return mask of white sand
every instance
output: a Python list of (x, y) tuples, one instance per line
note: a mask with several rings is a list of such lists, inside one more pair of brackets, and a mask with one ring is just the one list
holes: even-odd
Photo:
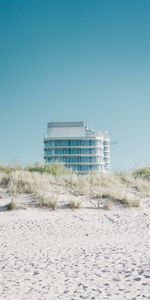
[(74, 211), (67, 209), (62, 209), (55, 211), (36, 209), (20, 210), (0, 213), (0, 300), (27, 300), (31, 299), (40, 300), (53, 300), (57, 299), (61, 300), (92, 299), (100, 300), (107, 299), (117, 300), (150, 299), (150, 208), (146, 203), (143, 207), (137, 208), (114, 208), (110, 211), (106, 211), (101, 209), (81, 209)]

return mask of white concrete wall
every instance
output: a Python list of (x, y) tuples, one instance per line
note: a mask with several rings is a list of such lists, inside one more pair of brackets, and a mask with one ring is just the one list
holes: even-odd
[(62, 138), (69, 137), (67, 138), (72, 137), (84, 137), (85, 135), (85, 129), (82, 127), (53, 127), (55, 128), (50, 128), (48, 129), (48, 133), (51, 138)]

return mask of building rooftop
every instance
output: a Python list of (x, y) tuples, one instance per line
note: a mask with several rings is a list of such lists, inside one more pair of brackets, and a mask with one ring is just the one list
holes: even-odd
[(84, 127), (84, 122), (82, 121), (77, 121), (75, 122), (49, 122), (48, 124), (48, 128), (52, 128), (63, 127)]

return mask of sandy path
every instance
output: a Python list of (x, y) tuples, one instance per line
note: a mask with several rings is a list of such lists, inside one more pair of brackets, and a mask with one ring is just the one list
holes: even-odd
[(31, 299), (42, 300), (49, 300), (62, 299), (66, 300), (87, 299), (106, 299), (117, 300), (150, 299), (150, 208), (141, 208), (139, 209), (122, 209), (107, 211), (96, 209), (81, 209), (76, 211), (72, 211), (68, 209), (51, 212), (47, 210), (34, 209), (6, 212), (0, 213), (0, 299), (14, 300), (27, 300)]

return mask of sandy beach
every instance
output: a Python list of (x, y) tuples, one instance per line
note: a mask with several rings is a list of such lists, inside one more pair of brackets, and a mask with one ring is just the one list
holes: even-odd
[(123, 300), (150, 299), (150, 232), (149, 228), (150, 224), (150, 210), (149, 201), (145, 202), (140, 208), (127, 208), (115, 207), (111, 210), (95, 209), (81, 209), (77, 210), (65, 209), (59, 209), (55, 211), (34, 208), (23, 210), (0, 212), (0, 299), (14, 300), (26, 300), (30, 299), (43, 300), (53, 300), (58, 299), (62, 300), (93, 299), (101, 300), (106, 299), (117, 300)]

